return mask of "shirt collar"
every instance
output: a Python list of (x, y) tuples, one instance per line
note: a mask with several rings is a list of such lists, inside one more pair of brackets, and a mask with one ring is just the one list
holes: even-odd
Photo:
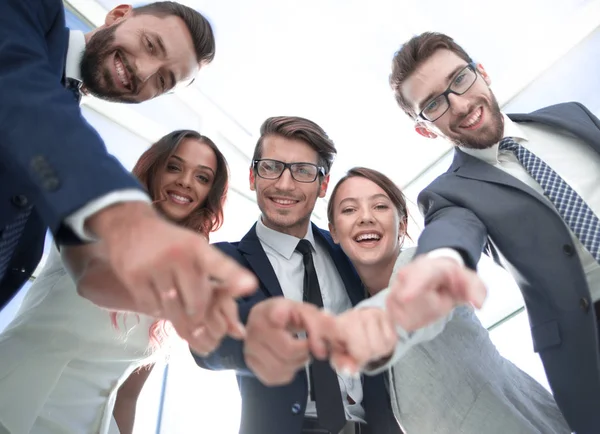
[[(485, 149), (475, 149), (459, 146), (460, 150), (468, 154), (493, 165), (498, 163), (498, 159), (499, 143), (495, 143), (492, 147)], [(521, 127), (510, 119), (506, 114), (502, 113), (504, 126), (503, 138), (507, 137), (511, 137), (516, 140), (518, 143), (529, 140)]]
[[(294, 252), (300, 239), (294, 236), (279, 232), (265, 226), (260, 217), (257, 222), (256, 229), (257, 236), (261, 242), (268, 246), (286, 259), (289, 260)], [(311, 226), (309, 224), (309, 228), (304, 238), (310, 242), (312, 248), (316, 253), (315, 246), (315, 241)]]
[(71, 78), (82, 81), (80, 64), (81, 62), (81, 58), (85, 50), (86, 42), (84, 33), (76, 30), (71, 30), (69, 33), (69, 39), (65, 69), (65, 75), (67, 78)]

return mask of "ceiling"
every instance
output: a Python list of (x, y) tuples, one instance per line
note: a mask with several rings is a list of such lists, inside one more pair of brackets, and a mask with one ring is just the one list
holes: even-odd
[[(217, 54), (214, 62), (202, 70), (193, 86), (135, 107), (112, 104), (90, 98), (84, 98), (84, 106), (134, 134), (136, 145), (125, 150), (126, 144), (108, 146), (129, 169), (146, 146), (175, 128), (195, 128), (214, 139), (227, 157), (231, 171), (231, 191), (227, 203), (224, 228), (212, 239), (238, 240), (256, 219), (259, 213), (247, 183), (248, 166), (260, 125), (267, 117), (279, 115), (300, 115), (318, 122), (336, 143), (338, 154), (332, 173), (332, 184), (352, 166), (361, 165), (380, 170), (405, 189), (413, 216), (409, 228), (413, 240), (417, 240), (422, 224), (415, 202), (418, 192), (448, 167), (451, 157), (450, 148), (444, 141), (423, 139), (414, 133), (411, 122), (396, 105), (387, 83), (392, 55), (412, 35), (428, 30), (444, 32), (455, 38), (490, 74), (494, 91), (501, 105), (517, 100), (547, 71), (600, 26), (600, 0), (412, 0), (372, 0), (368, 2), (353, 0), (180, 0), (205, 14), (213, 25), (217, 41)], [(503, 271), (484, 262), (485, 275), (490, 287), (490, 299), (480, 316), (488, 327), (501, 320), (523, 305), (519, 290)], [(68, 4), (95, 25), (102, 24), (107, 11), (120, 2), (112, 0), (65, 0)], [(319, 225), (326, 226), (325, 201), (319, 201), (313, 215)]]

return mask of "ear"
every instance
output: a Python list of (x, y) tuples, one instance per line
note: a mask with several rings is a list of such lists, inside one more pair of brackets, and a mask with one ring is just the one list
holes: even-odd
[(430, 130), (428, 126), (423, 122), (418, 120), (415, 124), (415, 131), (420, 135), (424, 137), (434, 139), (438, 137), (436, 133)]
[(250, 167), (249, 172), (249, 183), (250, 189), (251, 191), (255, 191), (256, 180), (254, 172), (252, 167)]
[(105, 26), (107, 27), (112, 25), (132, 15), (133, 11), (133, 5), (122, 4), (117, 6), (110, 11), (108, 13), (105, 19)]
[(477, 71), (482, 77), (488, 86), (492, 85), (491, 84), (491, 80), (488, 74), (484, 68), (482, 64), (479, 63), (475, 66), (477, 67)]
[(335, 228), (331, 223), (328, 224), (329, 231), (335, 244), (339, 244), (339, 242)]
[(327, 190), (330, 178), (330, 174), (326, 175), (320, 185), (319, 189), (319, 193), (318, 197), (321, 198), (325, 197)]
[(407, 232), (407, 225), (404, 219), (400, 219), (399, 226), (399, 237), (401, 238), (405, 236)]

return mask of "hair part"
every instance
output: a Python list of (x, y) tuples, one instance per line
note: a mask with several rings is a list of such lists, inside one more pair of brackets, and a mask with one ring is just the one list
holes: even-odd
[(349, 179), (358, 177), (366, 179), (372, 182), (382, 189), (389, 198), (397, 211), (401, 222), (406, 230), (408, 223), (408, 210), (405, 197), (400, 188), (387, 176), (376, 170), (363, 167), (354, 167), (349, 170), (344, 177), (339, 180), (333, 189), (327, 207), (327, 215), (329, 223), (335, 227), (334, 220), (334, 205), (336, 196), (339, 189), (342, 184)]
[(329, 173), (337, 152), (334, 143), (320, 126), (314, 122), (301, 117), (285, 116), (271, 117), (264, 121), (260, 128), (260, 136), (255, 147), (252, 161), (262, 159), (263, 142), (266, 137), (274, 135), (280, 136), (289, 139), (305, 141), (318, 155), (317, 165), (325, 168), (325, 174)]
[(200, 204), (191, 214), (178, 224), (182, 226), (201, 233), (208, 239), (210, 233), (219, 229), (223, 223), (223, 211), (228, 189), (228, 169), (226, 159), (212, 140), (196, 131), (192, 130), (176, 130), (164, 136), (142, 154), (132, 171), (149, 193), (153, 201), (158, 201), (164, 199), (160, 194), (158, 181), (160, 174), (164, 169), (169, 159), (176, 151), (181, 142), (186, 139), (194, 139), (210, 147), (216, 156), (216, 171), (212, 186), (204, 203)]
[(443, 49), (449, 50), (457, 55), (468, 63), (473, 63), (472, 59), (461, 46), (456, 43), (452, 38), (444, 34), (435, 32), (426, 32), (412, 38), (402, 46), (394, 55), (392, 62), (392, 71), (389, 77), (389, 82), (397, 102), (402, 109), (409, 117), (413, 118), (417, 115), (414, 111), (410, 102), (406, 100), (402, 94), (401, 89), (403, 84), (412, 73), (438, 50)]
[(198, 63), (202, 65), (207, 64), (213, 61), (215, 54), (216, 47), (214, 35), (212, 27), (209, 21), (199, 12), (189, 7), (173, 1), (161, 1), (134, 8), (133, 11), (135, 15), (147, 14), (156, 16), (162, 18), (169, 16), (175, 16), (182, 19), (190, 32), (194, 47), (196, 56)]

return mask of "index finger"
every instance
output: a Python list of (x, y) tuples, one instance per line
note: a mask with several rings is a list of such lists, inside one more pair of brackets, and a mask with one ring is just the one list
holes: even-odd
[(231, 296), (236, 297), (248, 296), (254, 293), (258, 287), (258, 282), (256, 277), (252, 272), (245, 268), (213, 246), (207, 244), (200, 247), (198, 258), (198, 268), (209, 274), (210, 278), (217, 281), (219, 287), (228, 292)]
[(326, 358), (328, 354), (328, 339), (329, 335), (335, 326), (335, 321), (333, 317), (322, 310), (317, 309), (315, 306), (307, 304), (300, 304), (292, 316), (292, 325), (305, 330), (307, 334), (307, 338), (311, 352), (314, 356), (320, 359)]

